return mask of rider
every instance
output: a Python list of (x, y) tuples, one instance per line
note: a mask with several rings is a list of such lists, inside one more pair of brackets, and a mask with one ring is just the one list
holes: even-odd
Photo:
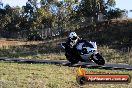
[[(88, 43), (86, 44), (90, 46), (92, 45), (87, 42), (85, 41), (87, 40), (84, 40), (77, 35), (76, 32), (70, 32), (69, 36), (68, 37), (68, 41), (66, 42), (67, 46), (67, 48), (65, 48), (68, 52), (70, 50), (71, 51), (72, 49), (73, 52), (80, 51), (76, 53), (83, 53), (81, 52), (85, 53), (86, 51), (81, 49), (83, 48), (81, 47), (77, 47), (77, 45), (81, 43), (83, 44), (86, 43), (84, 44)], [(83, 46), (83, 45), (82, 44), (82, 46)]]
[(78, 49), (77, 50), (77, 45), (82, 42), (83, 42), (85, 41), (80, 38), (79, 37), (76, 33), (77, 32), (70, 32), (69, 37), (68, 35), (68, 39), (66, 43), (65, 51), (71, 53), (71, 55), (74, 55), (78, 58), (76, 59), (80, 59), (80, 61), (84, 62), (83, 61), (85, 60), (81, 59), (81, 58), (80, 53), (81, 55), (82, 48)]
[(81, 53), (81, 51), (82, 47), (81, 49), (77, 49), (77, 45), (81, 42), (84, 41), (75, 33), (77, 32), (70, 32), (69, 37), (68, 35), (68, 39), (66, 43), (66, 48), (65, 48), (67, 52), (69, 52), (73, 53), (77, 55), (77, 54)]
[(77, 36), (76, 32), (71, 32), (68, 37), (68, 39), (67, 44), (68, 44), (70, 48), (75, 48), (77, 44), (80, 39), (78, 35)]

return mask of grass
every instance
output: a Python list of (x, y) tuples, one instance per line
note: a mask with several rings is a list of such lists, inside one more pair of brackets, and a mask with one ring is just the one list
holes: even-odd
[[(42, 59), (59, 60), (66, 60), (64, 53), (64, 50), (60, 48), (58, 44), (64, 41), (65, 40), (59, 39), (61, 40), (57, 40), (43, 41), (37, 42), (33, 41), (31, 42), (27, 41), (29, 42), (17, 41), (12, 41), (12, 43), (10, 43), (11, 41), (4, 40), (4, 42), (0, 42), (2, 47), (0, 47), (0, 57), (7, 58), (17, 58), (34, 59)], [(111, 63), (126, 63), (131, 64), (132, 62), (132, 50), (128, 48), (123, 49), (119, 50), (120, 49), (114, 49), (106, 45), (102, 45), (104, 46), (100, 46), (99, 45), (98, 50), (102, 55), (105, 58), (106, 62)], [(3, 44), (7, 43), (6, 44), (6, 45)]]
[(103, 47), (99, 47), (98, 51), (99, 49), (99, 51), (106, 60), (108, 63), (124, 63), (131, 64), (132, 62), (132, 57), (131, 59), (132, 55), (132, 50), (128, 48), (129, 49), (121, 50), (111, 49), (110, 47), (106, 46), (101, 46)]
[[(65, 67), (60, 65), (44, 64), (24, 64), (9, 62), (2, 62), (1, 60), (0, 65), (0, 87), (3, 88), (79, 88), (81, 87), (77, 84), (76, 79), (77, 72), (77, 68), (73, 67)], [(87, 84), (82, 87), (83, 88), (118, 88), (132, 88), (132, 82), (129, 84)], [(105, 74), (103, 73), (109, 74), (107, 73), (125, 74), (130, 74), (132, 77), (132, 71), (126, 71), (108, 70), (93, 69), (89, 69), (85, 68), (87, 71), (87, 73), (100, 74)]]
[[(73, 67), (68, 67), (60, 65), (46, 64), (26, 64), (0, 61), (0, 88), (132, 88), (132, 82), (128, 84), (89, 84), (85, 85), (82, 87), (77, 84), (76, 79), (77, 71), (76, 73), (77, 68)], [(59, 38), (57, 39), (58, 38), (46, 41), (29, 41), (6, 39), (0, 39), (0, 57), (9, 58), (17, 58), (36, 59), (48, 59), (61, 60), (65, 60), (64, 51), (58, 47), (58, 43), (65, 41), (65, 39)], [(105, 59), (107, 63), (132, 63), (132, 52), (131, 48), (121, 47), (115, 48), (113, 47), (112, 43), (121, 43), (119, 42), (128, 43), (128, 42), (132, 43), (130, 40), (132, 31), (130, 30), (125, 30), (127, 29), (131, 29), (131, 23), (129, 23), (129, 28), (126, 24), (127, 28), (123, 25), (122, 29), (126, 29), (124, 30), (119, 30), (121, 25), (122, 24), (117, 25), (113, 27), (109, 28), (109, 30), (105, 31), (99, 29), (97, 29), (101, 31), (98, 33), (92, 31), (92, 33), (88, 32), (89, 31), (88, 29), (90, 28), (86, 28), (82, 33), (82, 30), (79, 31), (80, 36), (85, 38), (88, 40), (98, 40), (97, 43), (98, 45), (98, 41), (101, 44), (103, 43), (103, 46), (101, 45), (98, 48), (99, 51)], [(85, 68), (89, 74), (118, 74), (128, 74), (132, 76), (132, 71), (121, 70), (109, 70), (91, 69)], [(128, 33), (125, 35), (123, 34)]]
[[(11, 62), (6, 62), (0, 61), (0, 88), (90, 88), (132, 88), (132, 82), (129, 84), (89, 84), (85, 85), (82, 87), (77, 84), (76, 79), (77, 71), (76, 73), (77, 68), (73, 67), (68, 67), (59, 65), (45, 64), (23, 64)], [(7, 40), (2, 43), (3, 42), (0, 42), (1, 44), (0, 53), (0, 57), (11, 58), (17, 58), (36, 59), (50, 59), (59, 60), (63, 60), (67, 59), (65, 58), (63, 50), (58, 47), (58, 43), (65, 41), (61, 39), (59, 40), (46, 41), (34, 42), (36, 41), (29, 42), (17, 41), (17, 42), (13, 40), (12, 43)], [(98, 48), (100, 52), (105, 58), (107, 62), (112, 63), (126, 63), (131, 62), (131, 59), (127, 59), (131, 58), (132, 52), (131, 54), (131, 50), (126, 51), (122, 50), (120, 51), (115, 49), (111, 49), (109, 46), (103, 45), (105, 46), (99, 46)], [(88, 73), (98, 74), (102, 74), (104, 73), (109, 74), (107, 73), (126, 74), (130, 74), (132, 77), (132, 71), (128, 71), (122, 70), (123, 71), (115, 70), (106, 70), (94, 69), (90, 69), (84, 68), (86, 69)], [(125, 58), (123, 57), (127, 57), (129, 58)]]
[(50, 40), (46, 41), (29, 41), (25, 42), (21, 41), (16, 41), (0, 40), (3, 42), (0, 42), (1, 47), (0, 48), (0, 57), (3, 58), (1, 57), (6, 58), (19, 58), (34, 59), (48, 59), (63, 60), (65, 59), (64, 52), (61, 51), (64, 51), (60, 49), (57, 44), (59, 43), (55, 41), (59, 41), (58, 40), (50, 41), (52, 40), (48, 41)]
[[(16, 86), (18, 88), (25, 88), (29, 87), (38, 88), (36, 87), (43, 88), (59, 88), (57, 87), (61, 88), (64, 87), (68, 84), (67, 82), (72, 83), (67, 86), (71, 86), (73, 85), (72, 82), (74, 80), (73, 75), (75, 74), (71, 74), (71, 71), (75, 70), (73, 69), (75, 68), (71, 68), (58, 66), (46, 64), (22, 64), (12, 63), (8, 62), (10, 63), (1, 62), (0, 65), (0, 79), (2, 82), (1, 86), (5, 88), (9, 88), (8, 85), (12, 88)], [(71, 76), (68, 78), (66, 77)], [(9, 83), (7, 86), (8, 81)], [(61, 85), (62, 84), (64, 85)]]

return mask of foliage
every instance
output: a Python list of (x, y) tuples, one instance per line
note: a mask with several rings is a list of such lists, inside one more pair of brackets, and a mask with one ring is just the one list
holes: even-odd
[[(1, 37), (12, 38), (27, 38), (30, 36), (31, 32), (35, 31), (39, 32), (39, 36), (40, 34), (43, 39), (44, 37), (42, 36), (51, 36), (60, 34), (64, 32), (65, 31), (74, 30), (80, 28), (83, 23), (82, 21), (85, 21), (85, 18), (88, 17), (93, 17), (95, 22), (96, 22), (98, 18), (98, 14), (101, 13), (103, 14), (105, 18), (111, 19), (121, 17), (122, 15), (123, 10), (117, 9), (113, 9), (116, 3), (115, 4), (115, 0), (80, 0), (82, 1), (76, 0), (66, 0), (62, 1), (54, 0), (40, 0), (40, 2), (39, 2), (36, 0), (28, 0), (25, 6), (19, 7), (11, 7), (8, 5), (4, 6), (1, 4), (2, 7), (0, 9), (0, 19), (1, 17), (0, 24), (0, 33)], [(50, 30), (50, 35), (49, 33)]]
[(122, 11), (123, 12), (125, 11), (118, 8), (115, 9), (112, 9), (108, 11), (107, 15), (108, 19), (110, 19), (121, 18), (123, 15)]
[(94, 16), (95, 18), (98, 12), (104, 12), (105, 8), (105, 5), (104, 0), (82, 0), (81, 4), (80, 4), (79, 8), (78, 12), (79, 10), (80, 15), (88, 17)]

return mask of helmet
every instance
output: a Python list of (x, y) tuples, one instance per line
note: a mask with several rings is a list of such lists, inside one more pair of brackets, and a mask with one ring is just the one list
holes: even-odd
[(69, 34), (69, 38), (72, 40), (76, 40), (78, 37), (76, 33), (74, 32), (72, 32)]

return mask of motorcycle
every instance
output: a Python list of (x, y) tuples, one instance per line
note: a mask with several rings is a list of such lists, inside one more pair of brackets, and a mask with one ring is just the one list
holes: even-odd
[(104, 65), (105, 63), (105, 61), (103, 57), (99, 54), (97, 50), (97, 46), (96, 42), (93, 42), (89, 41), (91, 42), (84, 41), (86, 42), (81, 42), (77, 44), (75, 48), (71, 48), (67, 47), (67, 44), (65, 43), (61, 43), (61, 46), (64, 50), (65, 48), (65, 55), (68, 61), (72, 63), (70, 64), (74, 64), (80, 62), (78, 61), (85, 62), (91, 61), (99, 65)]

